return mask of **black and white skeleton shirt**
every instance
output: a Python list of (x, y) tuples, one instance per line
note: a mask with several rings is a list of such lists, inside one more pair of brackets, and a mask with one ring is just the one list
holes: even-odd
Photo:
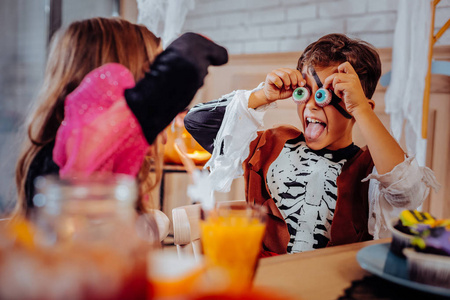
[(330, 239), (330, 229), (334, 214), (337, 198), (337, 186), (336, 182), (343, 166), (348, 159), (355, 155), (359, 148), (353, 144), (345, 148), (336, 151), (324, 150), (315, 151), (308, 148), (302, 136), (296, 139), (288, 141), (277, 158), (269, 168), (266, 179), (269, 190), (275, 203), (286, 221), (290, 237), (287, 249), (287, 253), (296, 253), (325, 247)]

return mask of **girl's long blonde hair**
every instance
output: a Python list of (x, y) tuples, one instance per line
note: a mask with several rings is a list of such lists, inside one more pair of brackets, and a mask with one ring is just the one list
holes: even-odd
[[(64, 117), (64, 103), (66, 96), (72, 92), (89, 72), (109, 62), (121, 63), (131, 71), (136, 81), (142, 78), (159, 52), (160, 40), (144, 26), (133, 24), (125, 20), (117, 18), (93, 18), (72, 23), (63, 31), (58, 32), (52, 41), (49, 51), (43, 85), (33, 106), (32, 110), (27, 119), (27, 132), (16, 167), (17, 202), (14, 213), (19, 214), (25, 213), (27, 208), (25, 189), (26, 180), (30, 165), (38, 152), (46, 145), (54, 140), (58, 129)], [(152, 184), (147, 179), (149, 162), (153, 161), (160, 167), (160, 157), (156, 157), (160, 151), (155, 149), (153, 159), (148, 158), (138, 177), (141, 183), (141, 194), (145, 194), (156, 184), (160, 176), (160, 171), (157, 171), (157, 180)], [(145, 211), (145, 206), (141, 202), (138, 206)], [(155, 142), (154, 147), (158, 148)]]

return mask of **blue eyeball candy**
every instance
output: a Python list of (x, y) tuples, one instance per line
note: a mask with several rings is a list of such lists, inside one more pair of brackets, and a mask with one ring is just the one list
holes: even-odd
[(293, 101), (299, 104), (302, 104), (307, 102), (311, 95), (309, 88), (305, 87), (299, 87), (295, 89), (292, 95)]
[(321, 88), (317, 90), (315, 94), (315, 101), (318, 106), (323, 107), (327, 105), (331, 102), (332, 98), (332, 93), (330, 90), (322, 88)]

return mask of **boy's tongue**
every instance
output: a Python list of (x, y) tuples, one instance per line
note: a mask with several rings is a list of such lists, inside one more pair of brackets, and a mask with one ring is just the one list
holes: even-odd
[(318, 138), (324, 130), (325, 129), (325, 125), (322, 123), (309, 123), (306, 128), (305, 133), (306, 138), (311, 139), (309, 140), (314, 140)]

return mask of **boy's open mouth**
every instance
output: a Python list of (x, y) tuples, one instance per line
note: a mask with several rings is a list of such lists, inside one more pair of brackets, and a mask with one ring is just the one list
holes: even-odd
[(314, 140), (318, 138), (322, 133), (327, 125), (323, 122), (317, 119), (316, 119), (308, 117), (306, 119), (305, 133), (305, 137), (310, 140)]

